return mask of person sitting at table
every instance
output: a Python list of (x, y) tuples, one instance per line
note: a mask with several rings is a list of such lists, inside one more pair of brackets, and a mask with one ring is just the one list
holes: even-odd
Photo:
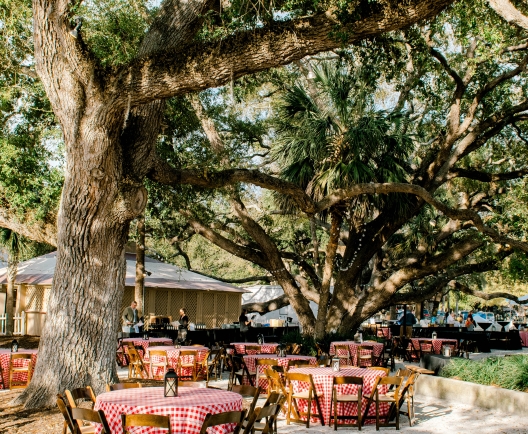
[(179, 329), (184, 329), (188, 330), (189, 324), (189, 318), (186, 313), (186, 309), (185, 308), (181, 308), (179, 312), (180, 313), (179, 324)]
[(448, 316), (446, 321), (448, 325), (454, 325), (455, 321), (455, 315), (453, 311), (451, 311), (451, 312)]
[(139, 333), (139, 328), (136, 324), (139, 322), (139, 318), (137, 308), (137, 301), (132, 301), (131, 305), (125, 308), (122, 315), (123, 324), (122, 328), (123, 332), (128, 333), (134, 332)]

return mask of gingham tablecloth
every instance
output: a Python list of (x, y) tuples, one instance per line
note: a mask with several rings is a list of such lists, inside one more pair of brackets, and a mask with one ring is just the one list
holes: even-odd
[[(1, 378), (0, 389), (9, 389), (9, 371), (10, 367), (11, 353), (10, 349), (0, 349), (0, 366)], [(33, 373), (37, 359), (38, 351), (37, 349), (19, 349), (18, 354), (32, 354), (32, 368), (31, 373)], [(14, 381), (27, 381), (27, 373), (19, 373), (14, 375)], [(27, 360), (15, 360), (15, 366), (26, 366), (30, 362)]]
[[(376, 358), (380, 356), (383, 350), (384, 346), (382, 343), (370, 342), (356, 343), (352, 341), (346, 341), (342, 342), (331, 342), (329, 354), (332, 355), (336, 355), (335, 350), (335, 345), (344, 345), (348, 346), (350, 352), (352, 364), (354, 366), (359, 366), (357, 358), (357, 350), (359, 346), (367, 346), (371, 347), (375, 357)], [(368, 355), (369, 351), (362, 350), (362, 355)], [(346, 364), (346, 361), (341, 360), (341, 365)]]
[(522, 341), (523, 348), (524, 347), (528, 347), (528, 331), (519, 331), (519, 335)]
[[(197, 358), (196, 362), (200, 362), (204, 360), (209, 351), (209, 348), (201, 346), (202, 347), (192, 346), (182, 346), (178, 348), (166, 346), (152, 346), (148, 348), (144, 361), (145, 365), (150, 375), (149, 363), (150, 359), (150, 351), (166, 351), (168, 360), (169, 367), (177, 369), (178, 359), (181, 350), (186, 351), (192, 350), (197, 352)], [(154, 378), (159, 377), (163, 375), (163, 367), (154, 367)], [(185, 356), (183, 359), (183, 363), (192, 363), (192, 356)], [(162, 361), (160, 356), (154, 356), (153, 361), (154, 363)], [(186, 375), (190, 375), (190, 369), (184, 369), (183, 374)]]
[[(122, 434), (121, 419), (121, 414), (149, 414), (170, 416), (171, 429), (174, 434), (199, 434), (202, 425), (207, 413), (215, 414), (230, 411), (242, 411), (242, 396), (235, 393), (216, 389), (179, 387), (178, 397), (165, 398), (161, 387), (144, 387), (146, 388), (128, 389), (104, 393), (98, 396), (95, 405), (94, 410), (103, 410), (113, 434)], [(166, 430), (149, 427), (129, 428), (130, 433), (139, 434), (166, 434)], [(232, 432), (234, 425), (228, 424), (211, 428), (209, 432), (217, 434), (226, 434)], [(101, 425), (95, 424), (97, 434), (101, 432)]]
[[(291, 361), (298, 360), (308, 360), (314, 367), (317, 363), (317, 357), (298, 355), (289, 355), (285, 357), (279, 357), (276, 355), (247, 355), (242, 357), (250, 372), (255, 372), (257, 367), (256, 361), (259, 359), (274, 359), (278, 361), (279, 365), (283, 367), (285, 371), (288, 371), (289, 365)], [(263, 392), (267, 391), (268, 385), (267, 379), (263, 378), (258, 380), (258, 384), (263, 390)], [(257, 378), (265, 373), (265, 369), (271, 367), (268, 365), (258, 365)]]
[[(366, 395), (371, 393), (376, 377), (382, 377), (386, 376), (385, 372), (380, 370), (373, 370), (361, 368), (348, 369), (348, 368), (335, 371), (331, 368), (293, 368), (289, 372), (296, 373), (311, 374), (313, 378), (321, 407), (325, 424), (329, 426), (332, 398), (333, 378), (339, 376), (350, 376), (363, 377), (363, 387), (362, 394)], [(338, 415), (357, 415), (357, 403), (338, 403)], [(338, 386), (338, 392), (346, 394), (357, 394), (357, 386), (348, 384)], [(299, 392), (308, 390), (309, 386), (307, 383), (294, 381), (293, 386), (294, 392)], [(380, 414), (383, 416), (387, 415), (390, 407), (389, 403), (380, 403)], [(307, 411), (307, 400), (298, 400), (299, 409), (302, 413)], [(368, 416), (375, 416), (376, 413), (374, 401), (370, 407), (368, 412)], [(384, 385), (379, 387), (379, 392), (383, 394), (388, 392), (388, 386)], [(366, 408), (367, 399), (363, 398), (361, 411), (363, 415)], [(315, 401), (312, 402), (312, 412), (317, 412)], [(339, 420), (338, 423), (349, 423), (353, 420)], [(375, 420), (371, 420), (364, 423), (375, 423)], [(314, 417), (313, 422), (318, 421)]]
[(266, 343), (262, 344), (254, 343), (231, 343), (231, 345), (234, 345), (236, 350), (237, 354), (248, 354), (246, 351), (245, 347), (248, 346), (259, 346), (260, 348), (260, 353), (269, 354), (275, 354), (278, 344), (276, 343)]
[[(140, 338), (126, 338), (122, 340), (122, 344), (125, 352), (127, 352), (127, 343), (132, 342), (134, 346), (138, 345), (142, 346), (143, 350), (143, 354), (140, 356), (144, 357), (146, 353), (149, 346), (154, 346), (161, 343), (168, 343), (172, 345), (173, 341), (169, 338), (151, 338), (147, 340)], [(124, 367), (128, 363), (121, 357), (120, 359)]]
[[(440, 354), (442, 350), (442, 347), (444, 344), (453, 346), (456, 349), (458, 343), (456, 339), (442, 339), (432, 339), (433, 350), (435, 354)], [(431, 340), (427, 338), (411, 338), (415, 349), (420, 350), (420, 341)], [(427, 345), (423, 348), (428, 350)]]

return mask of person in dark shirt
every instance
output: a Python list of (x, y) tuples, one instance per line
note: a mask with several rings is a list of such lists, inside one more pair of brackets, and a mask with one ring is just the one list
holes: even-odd
[(251, 323), (252, 322), (248, 320), (247, 314), (247, 310), (243, 309), (239, 318), (240, 329), (241, 339), (245, 342), (247, 342), (247, 336), (249, 331), (249, 327)]
[(180, 323), (179, 328), (182, 329), (188, 329), (189, 321), (189, 319), (186, 313), (186, 309), (185, 308), (181, 308), (180, 310), (180, 314), (179, 323)]
[(407, 326), (411, 326), (417, 323), (418, 322), (415, 316), (411, 311), (407, 311), (404, 319), (403, 315), (402, 314), (402, 318), (399, 320), (399, 324), (402, 325), (404, 324), (404, 320), (405, 320), (405, 325)]

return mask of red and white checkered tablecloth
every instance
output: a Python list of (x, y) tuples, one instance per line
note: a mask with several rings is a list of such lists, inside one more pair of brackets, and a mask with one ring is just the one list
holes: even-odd
[[(150, 351), (165, 351), (167, 355), (169, 367), (177, 369), (179, 355), (181, 351), (187, 351), (191, 350), (197, 352), (197, 358), (196, 362), (200, 362), (204, 360), (210, 349), (206, 347), (188, 346), (182, 346), (178, 348), (166, 346), (153, 346), (148, 348), (144, 361), (150, 376), (150, 368), (149, 364), (150, 358)], [(154, 367), (154, 377), (159, 377), (163, 376), (163, 367)], [(192, 363), (193, 356), (185, 356), (181, 359), (183, 363)], [(191, 368), (183, 368), (183, 375), (190, 375)], [(153, 359), (154, 363), (162, 361), (160, 356), (154, 356)]]
[[(122, 344), (126, 353), (127, 351), (127, 343), (132, 342), (134, 346), (138, 345), (142, 346), (143, 350), (143, 354), (140, 355), (144, 357), (149, 346), (154, 346), (161, 343), (167, 343), (172, 345), (173, 341), (169, 338), (151, 338), (147, 340), (142, 338), (126, 338), (122, 340)], [(126, 360), (121, 357), (120, 360), (124, 367), (127, 363)]]
[[(441, 354), (442, 348), (443, 344), (453, 346), (455, 350), (458, 343), (456, 339), (442, 339), (432, 339), (433, 350), (435, 354)], [(411, 338), (415, 349), (420, 350), (420, 341), (431, 340), (427, 338)], [(424, 350), (429, 350), (428, 345), (424, 345)]]
[[(381, 343), (376, 342), (366, 341), (362, 343), (356, 343), (352, 341), (345, 341), (341, 342), (331, 342), (329, 354), (332, 355), (336, 355), (335, 350), (335, 345), (344, 345), (348, 346), (350, 352), (352, 365), (355, 366), (359, 366), (357, 358), (357, 351), (359, 346), (367, 346), (372, 347), (372, 351), (374, 354), (375, 358), (379, 357), (383, 351), (384, 345)], [(362, 350), (362, 355), (366, 355), (370, 352), (366, 350)], [(341, 360), (341, 365), (346, 364), (346, 361)], [(336, 354), (339, 356), (344, 354)]]
[[(164, 397), (163, 388), (159, 387), (145, 387), (147, 388), (128, 389), (104, 393), (98, 396), (94, 409), (103, 411), (107, 419), (112, 433), (117, 434), (122, 434), (121, 419), (121, 414), (148, 414), (170, 416), (171, 429), (173, 433), (184, 434), (199, 434), (207, 413), (215, 414), (230, 411), (242, 411), (242, 396), (236, 393), (216, 389), (179, 387), (178, 397)], [(128, 429), (132, 434), (166, 434), (167, 430), (149, 427), (138, 427)], [(232, 423), (211, 428), (208, 432), (216, 434), (226, 434), (232, 432), (235, 427)], [(100, 433), (102, 428), (100, 424), (96, 424), (96, 434)]]
[[(319, 399), (325, 424), (330, 424), (330, 417), (332, 398), (333, 378), (339, 376), (350, 376), (363, 377), (363, 396), (371, 393), (377, 377), (382, 377), (386, 376), (385, 372), (380, 370), (373, 370), (361, 368), (343, 369), (334, 372), (332, 368), (293, 368), (288, 372), (307, 374), (311, 374), (313, 378), (314, 383)], [(338, 415), (357, 415), (358, 407), (356, 403), (338, 403)], [(357, 385), (347, 385), (338, 385), (338, 392), (344, 394), (357, 394)], [(309, 389), (309, 385), (307, 383), (294, 381), (293, 386), (294, 392), (301, 392)], [(388, 403), (380, 403), (380, 413), (383, 417), (387, 415), (390, 407)], [(302, 413), (307, 411), (307, 400), (298, 400), (299, 409)], [(368, 416), (375, 416), (376, 412), (375, 407), (375, 403), (372, 403), (368, 412)], [(387, 385), (379, 386), (379, 392), (383, 394), (387, 393), (388, 389)], [(363, 398), (361, 410), (363, 415), (366, 408), (367, 399)], [(312, 404), (312, 412), (317, 412), (315, 401)], [(339, 420), (338, 423), (350, 423), (352, 420)], [(373, 419), (364, 423), (376, 423)], [(318, 421), (314, 417), (313, 422)]]
[[(317, 363), (317, 357), (298, 355), (289, 355), (285, 357), (279, 357), (276, 355), (247, 355), (242, 357), (248, 368), (249, 372), (256, 372), (257, 367), (256, 362), (259, 359), (274, 359), (278, 361), (279, 365), (283, 367), (285, 371), (288, 371), (289, 365), (291, 361), (298, 360), (308, 360), (314, 367)], [(266, 378), (261, 378), (258, 380), (258, 384), (262, 389), (263, 393), (267, 390), (268, 386), (268, 382)], [(270, 368), (270, 365), (258, 365), (257, 379), (261, 375), (265, 375), (265, 369)]]
[[(262, 344), (254, 343), (231, 343), (231, 345), (234, 345), (236, 350), (237, 354), (247, 354), (245, 346), (260, 346), (260, 353), (267, 354), (275, 354), (278, 344), (276, 343), (266, 343)], [(255, 354), (257, 353), (252, 352)]]
[(519, 335), (522, 341), (523, 348), (524, 347), (528, 347), (528, 331), (519, 331)]
[[(0, 389), (8, 389), (10, 385), (9, 384), (9, 371), (10, 367), (11, 353), (10, 349), (0, 349), (0, 366), (1, 378)], [(37, 349), (19, 349), (17, 353), (26, 354), (33, 354), (31, 359), (32, 363), (31, 375), (33, 373), (37, 359), (38, 351)], [(13, 376), (14, 381), (27, 381), (27, 373), (18, 373)], [(15, 360), (15, 366), (27, 366), (29, 362), (28, 360), (22, 360)]]

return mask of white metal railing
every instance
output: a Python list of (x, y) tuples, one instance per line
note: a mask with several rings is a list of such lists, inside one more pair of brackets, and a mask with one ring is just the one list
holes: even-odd
[(13, 334), (16, 335), (25, 335), (26, 333), (26, 313), (23, 311), (22, 313), (17, 315), (16, 313), (14, 316), (14, 329)]
[[(26, 335), (26, 314), (27, 313), (23, 312), (19, 314), (15, 314), (13, 318), (14, 322), (14, 326), (13, 335)], [(7, 327), (7, 318), (8, 316), (6, 312), (4, 315), (0, 315), (0, 335), (5, 335)]]

